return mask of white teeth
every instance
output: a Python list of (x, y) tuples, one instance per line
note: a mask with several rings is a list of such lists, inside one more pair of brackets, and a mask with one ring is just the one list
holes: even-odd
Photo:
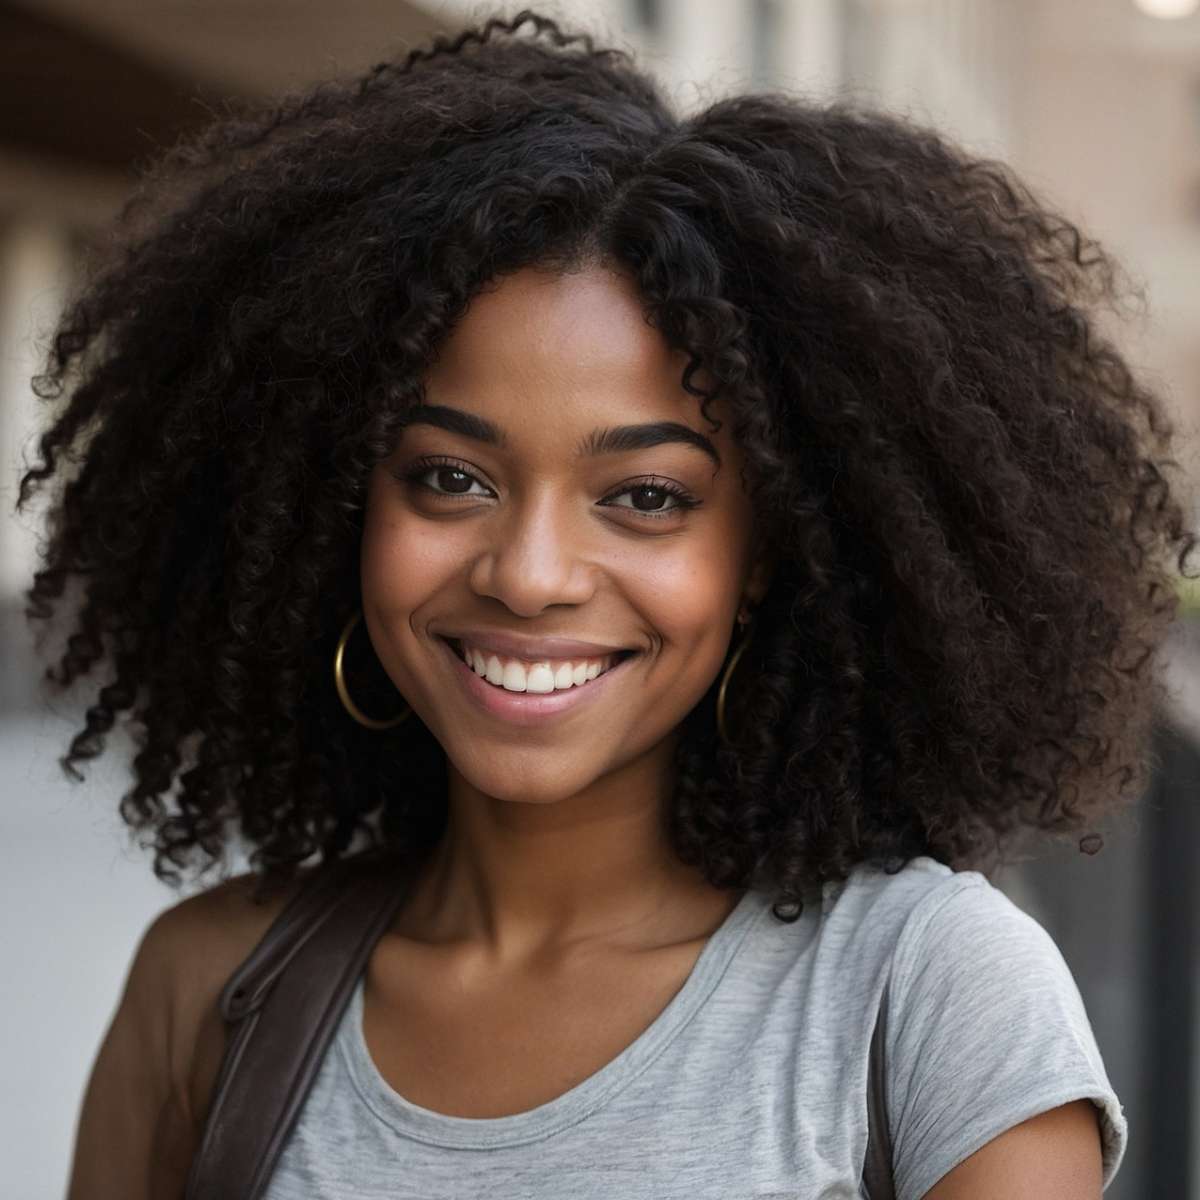
[(573, 663), (564, 660), (556, 665), (549, 661), (526, 663), (509, 658), (501, 659), (498, 655), (486, 653), (464, 643), (460, 643), (463, 659), (473, 671), (493, 684), (510, 691), (544, 694), (583, 684), (597, 677), (613, 663), (615, 655)]
[(555, 676), (549, 665), (544, 663), (537, 663), (526, 672), (525, 691), (533, 693), (547, 693), (555, 690)]
[(518, 692), (523, 692), (527, 690), (526, 683), (526, 670), (518, 663), (510, 661), (504, 667), (502, 679), (502, 686), (507, 690)]

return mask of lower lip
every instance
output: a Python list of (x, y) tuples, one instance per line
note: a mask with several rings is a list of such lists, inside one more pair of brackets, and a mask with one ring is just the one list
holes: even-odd
[(488, 682), (465, 663), (445, 639), (439, 638), (459, 680), (470, 698), (484, 711), (519, 726), (531, 726), (594, 701), (608, 690), (609, 681), (638, 656), (632, 654), (585, 684), (547, 693), (531, 693), (513, 692)]

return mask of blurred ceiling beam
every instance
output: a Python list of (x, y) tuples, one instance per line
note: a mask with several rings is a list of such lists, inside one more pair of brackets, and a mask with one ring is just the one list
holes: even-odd
[(162, 145), (209, 119), (209, 112), (191, 96), (188, 83), (120, 48), (53, 18), (0, 2), (0, 146), (8, 154), (37, 156), (79, 168), (124, 171)]
[(0, 213), (27, 212), (81, 228), (103, 226), (115, 213), (141, 166), (179, 138), (207, 124), (227, 100), (261, 100), (326, 78), (355, 74), (440, 32), (451, 33), (462, 26), (460, 8), (439, 0), (422, 7), (399, 0), (132, 0), (0, 0)]
[(133, 54), (142, 61), (217, 92), (261, 98), (303, 86), (315, 80), (356, 73), (440, 31), (451, 32), (462, 26), (461, 6), (442, 0), (421, 4), (398, 0), (105, 0), (20, 0), (22, 8)]

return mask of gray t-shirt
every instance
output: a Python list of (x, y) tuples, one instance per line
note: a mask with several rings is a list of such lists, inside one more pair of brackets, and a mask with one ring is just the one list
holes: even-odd
[(750, 890), (705, 945), (685, 984), (648, 1028), (612, 1061), (570, 1091), (532, 1110), (496, 1119), (456, 1118), (414, 1105), (393, 1090), (374, 1067), (363, 1038), (361, 979), (267, 1190), (266, 1200), (589, 1200), (827, 1200), (856, 1198), (866, 1148), (868, 1048), (881, 993), (888, 979), (885, 1086), (897, 1200), (918, 1200), (949, 1170), (1006, 1129), (1043, 1111), (1083, 1097), (1098, 1106), (1106, 1188), (1124, 1154), (1128, 1130), (1071, 973), (1049, 934), (983, 876), (920, 857), (894, 876), (860, 865), (845, 883), (826, 885), (791, 926), (772, 917), (769, 896)]

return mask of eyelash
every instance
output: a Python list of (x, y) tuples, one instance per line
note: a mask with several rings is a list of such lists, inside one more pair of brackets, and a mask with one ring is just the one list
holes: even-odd
[[(673, 507), (657, 511), (641, 510), (628, 506), (619, 506), (638, 515), (653, 519), (663, 519), (673, 513), (698, 507), (701, 502), (672, 481), (650, 477), (622, 487), (605, 497), (605, 501), (641, 488), (646, 488), (661, 492), (672, 497), (674, 501)], [(435, 495), (448, 497), (469, 495), (465, 493), (452, 493), (440, 491), (422, 482), (421, 478), (436, 468), (447, 468), (460, 472), (485, 487), (466, 463), (456, 459), (441, 457), (426, 457), (416, 461), (402, 472), (393, 472), (402, 481), (421, 487)]]

